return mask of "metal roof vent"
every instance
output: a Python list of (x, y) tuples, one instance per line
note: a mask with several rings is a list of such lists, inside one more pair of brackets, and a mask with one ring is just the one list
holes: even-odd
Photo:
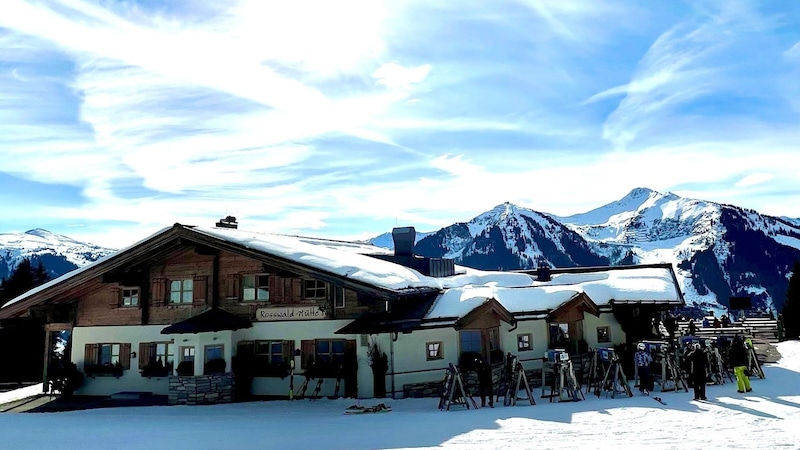
[(414, 227), (397, 227), (392, 230), (392, 235), (394, 243), (395, 253), (396, 256), (414, 256), (414, 248), (416, 231)]
[(219, 228), (223, 228), (238, 229), (238, 224), (236, 218), (233, 216), (227, 216), (219, 221), (214, 225)]

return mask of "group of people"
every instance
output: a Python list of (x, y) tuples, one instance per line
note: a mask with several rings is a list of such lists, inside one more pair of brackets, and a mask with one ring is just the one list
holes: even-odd
[[(694, 393), (694, 400), (706, 400), (706, 385), (709, 378), (709, 361), (707, 352), (699, 342), (693, 342), (690, 350), (685, 356), (689, 369), (689, 380), (692, 385)], [(728, 364), (733, 368), (737, 381), (737, 393), (744, 393), (752, 391), (749, 378), (746, 372), (749, 367), (749, 350), (742, 335), (736, 335), (733, 339), (727, 353)], [(639, 379), (639, 389), (642, 394), (647, 395), (654, 389), (654, 378), (651, 372), (651, 366), (653, 362), (653, 357), (647, 350), (646, 343), (638, 343), (634, 357), (634, 361)]]

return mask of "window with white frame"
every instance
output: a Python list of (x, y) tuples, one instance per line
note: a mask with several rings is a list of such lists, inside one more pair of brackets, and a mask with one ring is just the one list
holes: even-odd
[(135, 307), (139, 305), (139, 293), (140, 291), (138, 287), (122, 287), (122, 307)]
[(344, 289), (340, 287), (333, 288), (334, 298), (334, 308), (339, 309), (345, 308), (345, 304)]
[(441, 341), (434, 342), (426, 342), (426, 360), (430, 361), (431, 360), (436, 360), (443, 359), (443, 346)]
[(304, 279), (303, 282), (303, 297), (307, 300), (315, 300), (324, 299), (326, 296), (326, 283), (322, 281), (310, 279)]
[(263, 302), (269, 301), (269, 274), (253, 274), (251, 275), (244, 275), (242, 281), (242, 301)]
[(532, 333), (526, 333), (517, 335), (518, 347), (518, 351), (528, 351), (533, 349), (532, 344)]
[(170, 285), (170, 304), (185, 304), (193, 302), (193, 279), (183, 279), (181, 280), (171, 280)]

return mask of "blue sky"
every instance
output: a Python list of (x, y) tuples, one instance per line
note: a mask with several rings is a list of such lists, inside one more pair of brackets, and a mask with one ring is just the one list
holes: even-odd
[(363, 239), (406, 224), (424, 231), (467, 220), (505, 201), (560, 216), (581, 213), (618, 199), (637, 186), (751, 208), (770, 215), (800, 216), (800, 2), (677, 1), (663, 2), (572, 0), (568, 2), (531, 0), (454, 2), (353, 0), (329, 1), (50, 1), (0, 0), (0, 233), (39, 227), (110, 247), (124, 247), (174, 222), (209, 225), (226, 214), (236, 215), (247, 229)]

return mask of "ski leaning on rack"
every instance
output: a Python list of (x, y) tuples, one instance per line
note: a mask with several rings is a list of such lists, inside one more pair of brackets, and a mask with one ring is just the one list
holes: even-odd
[(455, 404), (466, 407), (466, 409), (470, 409), (470, 403), (478, 410), (477, 404), (471, 394), (465, 388), (464, 382), (460, 372), (454, 364), (450, 363), (447, 372), (444, 383), (442, 395), (439, 404), (439, 410), (450, 410), (451, 406)]
[(294, 399), (294, 376), (295, 362), (293, 357), (289, 362), (290, 371), (289, 376), (289, 399), (290, 401)]
[[(530, 388), (524, 369), (517, 356), (514, 356), (509, 353), (507, 356), (506, 367), (506, 377), (503, 402), (504, 406), (516, 406), (517, 400), (529, 400), (531, 405), (535, 405), (535, 401)], [(518, 394), (521, 388), (524, 390), (526, 397), (518, 398)]]

